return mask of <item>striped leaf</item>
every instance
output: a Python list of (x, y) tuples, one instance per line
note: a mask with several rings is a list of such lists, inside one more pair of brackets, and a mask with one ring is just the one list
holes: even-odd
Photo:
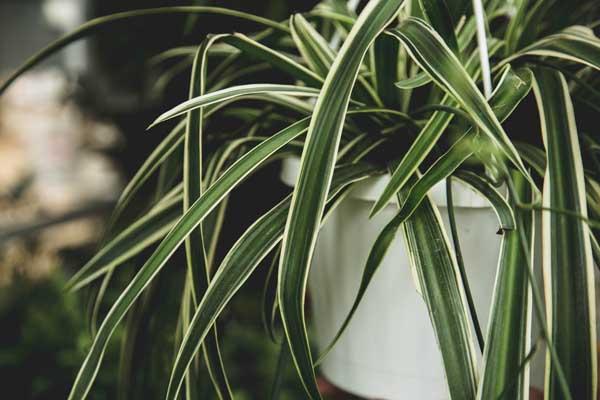
[(589, 28), (578, 26), (572, 26), (556, 34), (544, 38), (537, 42), (532, 44), (510, 57), (504, 60), (503, 63), (508, 62), (519, 57), (532, 55), (557, 58), (572, 61), (586, 65), (596, 69), (600, 69), (600, 41)]
[[(573, 399), (595, 399), (597, 390), (596, 322), (592, 254), (587, 223), (562, 213), (543, 212), (543, 260), (548, 326), (553, 344), (565, 375)], [(544, 207), (565, 210), (587, 217), (586, 198), (582, 164), (574, 113), (566, 81), (560, 72), (546, 69), (535, 69), (534, 89), (541, 121), (543, 139), (548, 159), (544, 181), (543, 202)], [(547, 398), (563, 398), (555, 370), (556, 366), (547, 356), (546, 391)]]
[(181, 115), (198, 108), (203, 107), (233, 99), (239, 98), (243, 96), (262, 94), (271, 94), (275, 93), (296, 96), (318, 96), (319, 90), (300, 86), (277, 84), (249, 84), (230, 87), (195, 97), (176, 106), (161, 115), (150, 125), (148, 129), (160, 123)]
[(222, 41), (235, 47), (241, 51), (246, 55), (254, 59), (267, 62), (272, 66), (291, 75), (291, 76), (304, 82), (311, 87), (320, 87), (323, 82), (322, 78), (307, 68), (281, 53), (273, 50), (266, 46), (242, 34), (237, 33), (230, 35), (223, 35)]
[[(456, 144), (443, 156), (435, 162), (411, 190), (407, 198), (407, 202), (402, 208), (401, 214), (405, 219), (415, 210), (421, 200), (431, 187), (448, 176), (476, 151), (475, 147), (467, 145), (467, 141), (472, 137), (470, 128), (465, 134), (461, 145)], [(498, 84), (489, 101), (489, 106), (495, 114), (499, 121), (504, 121), (513, 111), (529, 92), (531, 87), (531, 72), (527, 69), (513, 71), (509, 68), (505, 68)], [(408, 170), (399, 169), (405, 164), (404, 159), (392, 176), (390, 182), (376, 203), (371, 213), (372, 216), (381, 209), (391, 197), (406, 180), (405, 176)], [(444, 124), (440, 125), (437, 129), (445, 129)], [(412, 165), (416, 168), (414, 161)]]
[(435, 82), (461, 104), (478, 126), (498, 147), (504, 154), (525, 176), (529, 176), (518, 153), (485, 99), (459, 60), (445, 44), (442, 38), (421, 20), (414, 18), (409, 18), (401, 23), (397, 29), (388, 32), (402, 42), (411, 56), (420, 67), (430, 75)]
[[(442, 109), (431, 116), (421, 131), (392, 174), (390, 181), (379, 198), (375, 203), (371, 211), (371, 216), (377, 214), (395, 195), (415, 172), (420, 164), (433, 148), (452, 120), (455, 115), (447, 109)], [(474, 54), (466, 63), (467, 72), (476, 76), (477, 59)], [(442, 107), (453, 107), (457, 105), (447, 94), (442, 101)], [(498, 45), (490, 47), (490, 53), (492, 54), (499, 49)]]
[(465, 133), (456, 143), (433, 164), (416, 182), (410, 189), (398, 213), (395, 217), (398, 225), (402, 223), (413, 214), (432, 187), (449, 176), (468, 158), (477, 151), (480, 146), (479, 140), (476, 135), (472, 135)]
[(314, 109), (301, 162), (299, 177), (295, 188), (283, 242), (279, 275), (278, 294), (283, 326), (290, 345), (291, 354), (306, 392), (310, 399), (319, 399), (320, 395), (316, 386), (313, 363), (307, 336), (304, 314), (304, 301), (309, 268), (324, 207), (332, 176), (339, 143), (352, 90), (364, 56), (370, 46), (377, 36), (396, 15), (403, 0), (376, 0), (370, 2), (362, 12), (339, 52), (328, 74)]
[[(291, 17), (290, 24), (293, 39), (300, 52), (311, 68), (314, 71), (321, 77), (326, 77), (333, 64), (336, 55), (327, 42), (301, 14), (296, 14)], [(372, 103), (381, 106), (382, 104), (377, 95), (377, 94), (363, 77), (357, 76), (358, 84), (356, 88), (356, 98), (363, 102)]]
[(504, 232), (516, 229), (515, 220), (513, 210), (511, 207), (497, 189), (492, 186), (489, 181), (483, 178), (475, 172), (463, 170), (457, 170), (453, 176), (457, 178), (483, 197), (487, 199), (489, 203), (493, 208), (498, 218), (500, 226), (499, 230)]
[[(406, 200), (396, 218), (401, 222), (410, 216), (430, 189), (436, 184), (450, 175), (468, 158), (473, 154), (478, 152), (481, 145), (478, 138), (468, 131), (443, 155), (433, 164), (409, 191)], [(521, 101), (529, 93), (531, 86), (531, 70), (525, 69), (514, 73), (506, 69), (496, 91), (491, 96), (490, 105), (499, 121), (503, 121), (508, 117)]]
[[(474, 345), (469, 322), (469, 313), (461, 277), (456, 260), (445, 232), (439, 212), (427, 196), (414, 213), (402, 226), (411, 265), (418, 279), (420, 291), (428, 308), (430, 317), (442, 356), (451, 399), (474, 399), (476, 394), (476, 365)], [(403, 200), (403, 194), (399, 194), (399, 200)]]
[(459, 57), (459, 51), (458, 41), (455, 34), (453, 21), (446, 0), (419, 0), (419, 4), (424, 15), (431, 26), (444, 40), (448, 47)]
[[(493, 399), (502, 398), (519, 400), (529, 398), (529, 365), (523, 366), (531, 345), (531, 292), (527, 270), (534, 262), (526, 258), (533, 256), (534, 234), (533, 213), (528, 210), (520, 210), (521, 226), (527, 239), (528, 253), (524, 253), (520, 239), (520, 232), (513, 231), (505, 232), (503, 237), (496, 280), (493, 294), (483, 361), (483, 373), (479, 384), (478, 399)], [(514, 173), (513, 179), (520, 201), (528, 202), (532, 200), (531, 190), (520, 174)]]
[(409, 78), (404, 79), (395, 83), (395, 86), (401, 89), (406, 89), (404, 90), (412, 89), (424, 86), (432, 81), (429, 75), (423, 72), (421, 72)]
[[(241, 237), (226, 255), (199, 305), (177, 355), (172, 371), (166, 399), (171, 400), (176, 399), (186, 371), (214, 321), (235, 293), (239, 289), (262, 260), (282, 240), (287, 215), (291, 201), (291, 196), (288, 197), (255, 222)], [(336, 174), (332, 187), (330, 199), (336, 198), (336, 194), (346, 186), (353, 182), (361, 180), (373, 175), (374, 169), (363, 164), (357, 164), (346, 167), (341, 167)], [(329, 204), (329, 210), (337, 203)]]
[(66, 285), (69, 290), (78, 290), (104, 274), (109, 270), (127, 261), (164, 237), (181, 215), (182, 196), (180, 195), (162, 204), (159, 204), (139, 219), (130, 225), (107, 243), (95, 254), (93, 258), (74, 274)]
[(290, 20), (290, 28), (293, 39), (300, 53), (306, 61), (312, 70), (316, 72), (321, 77), (326, 77), (335, 57), (335, 53), (329, 46), (325, 40), (301, 14), (294, 14)]
[[(183, 214), (187, 211), (193, 203), (201, 197), (202, 191), (203, 161), (202, 156), (203, 148), (202, 144), (204, 111), (202, 107), (191, 111), (187, 113), (184, 146), (183, 181)], [(185, 241), (186, 259), (191, 286), (192, 304), (196, 305), (208, 286), (209, 276), (209, 267), (206, 259), (205, 246), (202, 224), (191, 231)], [(208, 371), (219, 399), (232, 399), (233, 397), (220, 353), (216, 326), (211, 332), (204, 345), (204, 357)], [(217, 35), (205, 40), (199, 47), (195, 56), (190, 79), (189, 92), (189, 97), (193, 99), (206, 93), (206, 72), (208, 60), (208, 52), (212, 44), (219, 39)]]
[(110, 220), (109, 227), (113, 227), (118, 221), (120, 216), (130, 203), (137, 193), (139, 189), (143, 186), (157, 169), (173, 154), (177, 152), (182, 152), (184, 135), (185, 122), (181, 121), (171, 131), (146, 159), (142, 165), (134, 175), (120, 195)]
[(176, 223), (152, 255), (142, 267), (108, 312), (94, 339), (93, 343), (77, 375), (69, 396), (69, 400), (76, 400), (85, 398), (95, 378), (104, 354), (104, 350), (118, 324), (132, 305), (165, 264), (170, 257), (181, 244), (190, 232), (198, 226), (202, 221), (219, 203), (223, 198), (245, 178), (262, 164), (266, 160), (289, 142), (304, 133), (308, 129), (309, 119), (304, 119), (281, 131), (248, 152), (235, 163), (210, 187), (203, 194)]
[(7, 89), (9, 85), (21, 75), (66, 46), (74, 42), (111, 27), (118, 23), (122, 23), (134, 19), (142, 19), (154, 16), (160, 16), (178, 14), (221, 15), (250, 21), (254, 23), (278, 30), (282, 32), (289, 32), (288, 28), (284, 25), (266, 18), (234, 10), (217, 7), (191, 6), (182, 6), (178, 7), (172, 7), (152, 8), (129, 11), (114, 14), (93, 19), (85, 23), (75, 30), (58, 39), (31, 57), (5, 80), (0, 87), (0, 95)]

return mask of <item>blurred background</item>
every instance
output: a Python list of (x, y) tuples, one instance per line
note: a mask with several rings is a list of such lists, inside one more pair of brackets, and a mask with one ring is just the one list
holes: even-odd
[[(93, 304), (86, 292), (66, 293), (64, 282), (95, 253), (110, 212), (124, 185), (168, 131), (164, 126), (147, 133), (145, 128), (157, 115), (187, 98), (188, 70), (176, 65), (168, 65), (169, 75), (159, 78), (147, 60), (172, 46), (197, 45), (207, 32), (249, 31), (252, 27), (228, 22), (217, 17), (203, 18), (172, 16), (121, 25), (70, 46), (18, 80), (0, 100), (0, 328), (0, 386), (15, 399), (64, 399), (90, 344)], [(293, 12), (310, 10), (315, 0), (210, 1), (144, 0), (0, 0), (0, 78), (4, 78), (39, 49), (90, 18), (130, 9), (175, 5), (219, 5), (282, 20)], [(279, 348), (265, 336), (260, 317), (260, 292), (264, 278), (256, 277), (237, 296), (220, 321), (224, 356), (237, 399), (265, 399), (272, 384)], [(168, 296), (181, 290), (183, 273), (162, 275), (157, 285), (164, 294), (159, 312), (149, 313), (147, 323), (162, 326), (153, 337), (144, 337), (151, 351), (136, 355), (135, 367), (140, 370), (127, 398), (162, 398), (171, 362), (179, 296)], [(233, 194), (227, 217), (238, 221), (234, 224), (226, 224), (219, 251), (225, 250), (254, 217), (272, 205), (288, 191), (279, 181), (277, 164), (259, 173)], [(119, 351), (123, 335), (117, 333), (108, 351), (90, 399), (113, 399), (119, 376)], [(281, 399), (304, 398), (291, 367), (287, 366)], [(106, 295), (108, 305), (125, 283), (127, 276), (115, 278)], [(349, 398), (320, 382), (331, 398)], [(184, 258), (178, 253), (174, 263), (184, 264)], [(101, 316), (106, 305), (95, 311)], [(212, 399), (209, 391), (202, 398)], [(147, 196), (154, 194), (149, 186)], [(255, 190), (263, 186), (269, 190)]]

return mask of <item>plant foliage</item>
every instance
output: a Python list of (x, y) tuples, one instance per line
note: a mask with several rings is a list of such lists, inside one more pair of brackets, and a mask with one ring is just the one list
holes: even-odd
[[(194, 6), (136, 10), (95, 19), (34, 55), (0, 86), (0, 94), (19, 76), (58, 50), (79, 39), (104, 30), (119, 21), (175, 14), (195, 14), (194, 24), (213, 14), (231, 18), (230, 32), (240, 18), (255, 24), (256, 32), (208, 35), (193, 48), (172, 48), (154, 58), (154, 64), (179, 58), (190, 72), (189, 99), (157, 116), (151, 127), (171, 119), (180, 121), (141, 167), (123, 193), (110, 223), (114, 228), (100, 250), (68, 283), (76, 291), (110, 275), (128, 260), (139, 260), (139, 268), (103, 319), (70, 393), (70, 400), (84, 399), (92, 388), (107, 345), (120, 322), (158, 276), (181, 245), (186, 249), (186, 288), (182, 294), (178, 345), (165, 395), (168, 400), (178, 399), (183, 387), (190, 399), (200, 354), (219, 398), (232, 398), (215, 323), (234, 294), (270, 254), (276, 257), (266, 285), (277, 293), (266, 297), (265, 318), (270, 333), (279, 315), (289, 352), (308, 399), (320, 399), (304, 313), (307, 279), (320, 225), (356, 182), (389, 172), (392, 178), (371, 212), (375, 214), (394, 199), (401, 207), (372, 247), (356, 301), (335, 339), (342, 335), (397, 231), (403, 231), (411, 263), (440, 348), (452, 399), (528, 398), (532, 317), (538, 320), (540, 341), (547, 352), (545, 396), (550, 399), (596, 399), (597, 392), (596, 323), (593, 260), (599, 261), (600, 175), (600, 136), (596, 133), (600, 96), (600, 40), (595, 34), (600, 5), (597, 1), (504, 0), (370, 0), (356, 13), (339, 0), (325, 0), (308, 13), (293, 15), (283, 23), (223, 8)], [(437, 210), (426, 192), (445, 178), (461, 180), (489, 200), (498, 215), (502, 243), (488, 331), (478, 338), (484, 359), (479, 366), (472, 325), (479, 326), (470, 302), (469, 284)], [(250, 225), (219, 263), (214, 253), (230, 193), (243, 181), (271, 161), (295, 155), (300, 157), (300, 173), (292, 194)], [(170, 177), (155, 199), (146, 201), (146, 213), (133, 219), (127, 212), (143, 185), (158, 173)], [(544, 287), (533, 278), (533, 244), (539, 235), (543, 243)], [(211, 120), (225, 114), (240, 127), (228, 136), (211, 131)], [(524, 112), (533, 119), (526, 97), (535, 97), (540, 126), (513, 116)], [(286, 77), (284, 82), (257, 82), (253, 77), (258, 68)], [(536, 232), (533, 209), (542, 217), (542, 232)]]

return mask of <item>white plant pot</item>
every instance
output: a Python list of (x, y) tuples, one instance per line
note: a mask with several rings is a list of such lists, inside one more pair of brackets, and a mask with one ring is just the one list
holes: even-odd
[[(321, 372), (331, 383), (351, 393), (370, 399), (404, 399), (441, 400), (449, 397), (441, 358), (425, 304), (415, 288), (402, 233), (399, 233), (374, 277), (351, 323), (334, 348), (320, 366)], [(368, 218), (370, 209), (389, 180), (388, 175), (359, 183), (353, 192), (331, 213), (320, 232), (309, 278), (309, 286), (312, 309), (313, 334), (321, 351), (329, 344), (344, 320), (355, 298), (368, 254), (376, 238), (386, 224), (397, 212), (397, 206), (391, 203), (372, 219)], [(455, 180), (453, 193), (460, 243), (477, 312), (485, 332), (488, 319), (501, 240), (501, 236), (497, 234), (499, 223), (493, 210), (484, 198)], [(433, 187), (429, 194), (438, 207), (449, 232), (444, 182)], [(298, 173), (299, 159), (288, 159), (284, 161), (281, 178), (288, 186), (294, 186)]]

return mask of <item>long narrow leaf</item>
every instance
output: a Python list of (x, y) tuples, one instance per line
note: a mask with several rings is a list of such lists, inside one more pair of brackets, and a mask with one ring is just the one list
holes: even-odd
[[(183, 185), (183, 214), (187, 211), (192, 203), (202, 196), (203, 160), (202, 154), (203, 150), (202, 146), (204, 110), (200, 107), (187, 113), (184, 146)], [(203, 231), (201, 223), (197, 228), (191, 231), (185, 241), (186, 260), (191, 284), (192, 304), (196, 304), (203, 294), (208, 286), (209, 272), (206, 257)], [(220, 353), (216, 326), (210, 334), (204, 345), (204, 359), (215, 389), (220, 399), (232, 399), (233, 397)], [(212, 44), (219, 39), (218, 35), (206, 39), (198, 49), (194, 59), (190, 81), (189, 98), (204, 95), (206, 84), (206, 74), (208, 59), (208, 52)]]
[(270, 65), (288, 73), (295, 78), (300, 80), (312, 87), (319, 87), (323, 84), (323, 79), (315, 73), (286, 56), (263, 45), (242, 34), (236, 33), (236, 34), (223, 36), (223, 41), (237, 48), (247, 55), (253, 58), (268, 62)]
[(408, 52), (423, 70), (427, 72), (436, 83), (455, 98), (462, 105), (479, 127), (499, 148), (504, 154), (525, 176), (529, 176), (516, 150), (485, 99), (461, 64), (459, 60), (445, 44), (438, 34), (420, 20), (415, 18), (409, 18), (401, 23), (399, 27), (389, 32), (406, 46)]
[(300, 174), (295, 188), (283, 242), (279, 275), (278, 292), (280, 308), (284, 329), (289, 342), (292, 356), (307, 395), (313, 400), (321, 397), (316, 385), (312, 359), (309, 346), (304, 315), (304, 303), (308, 273), (319, 227), (332, 177), (335, 161), (351, 93), (364, 56), (370, 46), (377, 36), (396, 15), (403, 1), (399, 0), (376, 0), (370, 2), (362, 12), (339, 52), (329, 72), (317, 101), (311, 121), (301, 162)]
[(198, 108), (203, 107), (248, 95), (265, 94), (275, 93), (296, 96), (318, 96), (319, 90), (312, 88), (291, 85), (273, 84), (248, 84), (230, 87), (195, 97), (176, 106), (159, 116), (150, 126), (150, 128), (160, 123)]
[[(483, 361), (483, 372), (478, 391), (478, 400), (502, 398), (518, 400), (528, 398), (529, 386), (529, 369), (527, 365), (522, 371), (521, 366), (525, 359), (530, 346), (531, 326), (531, 296), (527, 270), (533, 262), (526, 259), (533, 254), (534, 236), (533, 215), (531, 211), (520, 210), (522, 225), (530, 250), (529, 254), (523, 254), (518, 231), (505, 232), (502, 244), (490, 315)], [(520, 201), (532, 201), (531, 192), (521, 174), (514, 174), (513, 178)]]
[(469, 313), (461, 279), (456, 261), (445, 233), (441, 217), (428, 196), (411, 217), (402, 225), (411, 265), (419, 281), (420, 291), (427, 305), (442, 356), (451, 399), (474, 399), (476, 394), (476, 378), (474, 348), (469, 322)]
[[(375, 203), (371, 211), (371, 216), (377, 214), (395, 195), (415, 172), (419, 165), (429, 153), (450, 123), (455, 115), (448, 112), (435, 112), (429, 119), (427, 123), (423, 128), (392, 174), (390, 181), (379, 198)], [(471, 57), (467, 62), (466, 66), (467, 72), (474, 75), (476, 70), (476, 57)], [(447, 94), (442, 101), (442, 105), (446, 107), (458, 105)], [(493, 46), (490, 50), (492, 53), (498, 50), (500, 46)]]
[[(176, 399), (186, 370), (214, 321), (235, 293), (239, 289), (262, 260), (282, 239), (284, 231), (286, 217), (291, 203), (291, 195), (290, 195), (253, 224), (236, 243), (227, 254), (216, 273), (193, 318), (189, 329), (182, 343), (174, 363), (166, 399), (171, 400)], [(336, 198), (336, 194), (348, 184), (367, 178), (376, 171), (372, 168), (362, 164), (339, 168), (333, 183), (330, 199)]]
[(116, 236), (99, 250), (91, 260), (82, 267), (69, 281), (66, 286), (70, 290), (77, 290), (93, 281), (110, 269), (128, 260), (164, 237), (181, 215), (181, 195), (163, 204), (160, 204)]
[(440, 35), (451, 50), (458, 56), (460, 56), (458, 42), (454, 29), (453, 21), (446, 0), (419, 0), (419, 4), (424, 15), (430, 24)]
[(455, 172), (454, 176), (477, 192), (482, 196), (485, 197), (493, 208), (498, 218), (500, 226), (500, 230), (505, 232), (516, 229), (515, 220), (513, 210), (501, 194), (486, 180), (476, 173), (470, 171), (460, 170)]
[(566, 29), (559, 33), (544, 38), (537, 42), (532, 44), (510, 57), (506, 59), (500, 64), (508, 62), (519, 57), (533, 55), (563, 59), (580, 63), (592, 67), (596, 69), (600, 69), (600, 40), (587, 28), (578, 26), (574, 26)]
[[(492, 94), (489, 105), (498, 120), (503, 121), (507, 118), (528, 93), (531, 87), (531, 71), (527, 69), (522, 69), (515, 71), (506, 67), (496, 89)], [(434, 184), (450, 175), (462, 162), (477, 150), (465, 143), (460, 146), (455, 146), (453, 151), (449, 151), (444, 158), (441, 158), (436, 162), (430, 168), (418, 182), (418, 186), (411, 191), (407, 200), (407, 206), (403, 206), (405, 219), (418, 205), (420, 200)], [(403, 160), (401, 164), (395, 171), (390, 182), (374, 206), (371, 215), (373, 215), (381, 209), (406, 180), (406, 170), (400, 168), (408, 163)], [(423, 156), (415, 155), (412, 165), (416, 168), (414, 161)], [(469, 137), (469, 131), (464, 136), (466, 141)], [(438, 129), (444, 127), (441, 125)]]
[(304, 119), (279, 132), (247, 153), (229, 168), (190, 208), (178, 221), (110, 309), (98, 331), (91, 348), (78, 373), (69, 396), (70, 400), (84, 399), (89, 391), (98, 371), (107, 344), (118, 324), (138, 297), (158, 273), (170, 257), (193, 229), (197, 227), (202, 221), (219, 203), (222, 199), (253, 171), (272, 155), (287, 143), (306, 132), (309, 123), (308, 119)]
[[(596, 399), (597, 386), (596, 324), (592, 253), (587, 224), (562, 213), (543, 212), (543, 261), (547, 307), (548, 328), (573, 398), (578, 399)], [(560, 72), (546, 69), (535, 69), (534, 86), (548, 160), (544, 185), (543, 199), (544, 207), (568, 210), (587, 217), (586, 197), (582, 163), (573, 108), (566, 81)], [(554, 364), (547, 356), (546, 391), (548, 398), (562, 398)]]
[(85, 23), (75, 30), (60, 38), (43, 49), (29, 59), (6, 79), (0, 87), (0, 95), (5, 91), (8, 86), (22, 74), (53, 54), (71, 43), (91, 35), (97, 32), (110, 27), (116, 23), (122, 22), (133, 19), (142, 19), (147, 17), (174, 14), (191, 14), (222, 15), (246, 20), (285, 32), (289, 32), (287, 26), (262, 17), (230, 9), (215, 7), (191, 6), (182, 6), (180, 7), (172, 7), (152, 8), (122, 12), (93, 19)]
[(160, 144), (157, 146), (147, 158), (124, 189), (119, 198), (110, 220), (109, 226), (114, 226), (117, 222), (121, 214), (127, 207), (138, 191), (142, 186), (162, 164), (169, 156), (175, 152), (182, 150), (182, 146), (184, 135), (185, 122), (183, 121), (176, 125)]

